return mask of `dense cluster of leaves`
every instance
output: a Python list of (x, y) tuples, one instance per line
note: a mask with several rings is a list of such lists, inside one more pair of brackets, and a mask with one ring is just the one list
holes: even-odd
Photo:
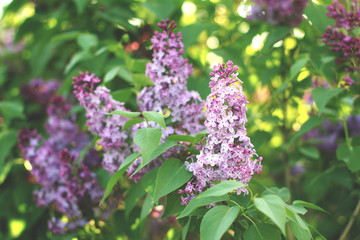
[[(355, 82), (352, 86), (343, 86), (347, 73), (343, 65), (335, 63), (336, 56), (322, 40), (322, 35), (334, 21), (326, 15), (326, 8), (332, 1), (309, 1), (304, 10), (304, 20), (297, 26), (273, 25), (265, 22), (248, 20), (244, 14), (250, 2), (221, 0), (203, 1), (150, 1), (82, 0), (65, 1), (55, 0), (14, 0), (4, 9), (0, 29), (2, 36), (12, 35), (8, 30), (15, 32), (13, 44), (6, 44), (5, 36), (0, 42), (0, 239), (110, 239), (119, 237), (126, 239), (218, 239), (278, 239), (285, 238), (310, 239), (314, 237), (333, 239), (346, 236), (351, 240), (359, 236), (360, 222), (355, 210), (359, 200), (360, 140), (359, 76), (354, 73), (352, 77)], [(47, 221), (58, 213), (54, 207), (37, 207), (32, 193), (38, 186), (31, 173), (31, 166), (16, 147), (18, 130), (24, 127), (37, 130), (45, 137), (46, 108), (49, 98), (40, 103), (38, 98), (45, 86), (36, 88), (34, 94), (24, 94), (24, 86), (34, 78), (55, 79), (62, 83), (57, 92), (75, 106), (69, 111), (75, 115), (79, 129), (86, 130), (84, 109), (79, 106), (72, 94), (72, 78), (80, 71), (91, 71), (104, 80), (100, 83), (109, 88), (114, 99), (123, 102), (132, 112), (113, 112), (129, 119), (123, 129), (143, 121), (157, 122), (163, 129), (168, 125), (167, 118), (156, 112), (137, 112), (136, 95), (143, 87), (153, 84), (145, 75), (145, 66), (151, 57), (151, 37), (158, 21), (167, 18), (175, 20), (179, 26), (177, 31), (182, 32), (185, 55), (193, 65), (194, 71), (188, 82), (189, 89), (197, 90), (204, 100), (210, 91), (208, 87), (210, 66), (230, 58), (239, 68), (239, 77), (248, 100), (248, 134), (258, 153), (264, 158), (263, 171), (249, 182), (249, 195), (237, 195), (234, 191), (243, 185), (237, 181), (224, 181), (198, 195), (187, 205), (182, 205), (178, 191), (193, 175), (185, 169), (183, 158), (172, 158), (150, 171), (136, 184), (123, 175), (129, 165), (142, 155), (143, 161), (137, 171), (172, 147), (186, 143), (187, 151), (196, 155), (195, 145), (204, 137), (204, 132), (194, 136), (180, 135), (169, 136), (166, 142), (160, 144), (161, 128), (145, 128), (138, 130), (133, 140), (141, 149), (141, 153), (131, 153), (112, 176), (103, 169), (96, 170), (96, 175), (105, 192), (103, 200), (114, 193), (120, 196), (117, 209), (106, 221), (95, 219), (76, 232), (57, 236), (48, 231)], [(93, 146), (101, 153), (94, 137)]]

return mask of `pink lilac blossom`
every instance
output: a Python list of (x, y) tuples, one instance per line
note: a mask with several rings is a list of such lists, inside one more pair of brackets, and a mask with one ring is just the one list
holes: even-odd
[(172, 122), (177, 122), (177, 134), (181, 134), (184, 132), (190, 134), (195, 134), (204, 129), (202, 122), (203, 118), (203, 105), (202, 100), (197, 91), (187, 91), (187, 79), (190, 75), (193, 69), (191, 64), (188, 64), (188, 60), (183, 58), (184, 47), (182, 42), (181, 33), (175, 34), (173, 31), (176, 26), (173, 21), (163, 20), (157, 25), (161, 28), (162, 32), (155, 32), (152, 39), (153, 47), (153, 60), (146, 65), (146, 74), (153, 82), (155, 86), (145, 87), (139, 94), (137, 100), (141, 111), (161, 111), (165, 113), (166, 109), (171, 111)]
[[(235, 72), (238, 67), (228, 60), (227, 65), (223, 64), (214, 66), (210, 83), (211, 92), (206, 101), (206, 116), (205, 125), (208, 133), (205, 145), (200, 147), (200, 152), (196, 157), (196, 161), (186, 162), (186, 168), (194, 175), (192, 180), (185, 186), (185, 191), (181, 190), (178, 193), (185, 193), (186, 197), (182, 197), (182, 203), (186, 204), (195, 196), (213, 185), (218, 181), (233, 180), (240, 181), (246, 186), (254, 173), (259, 173), (262, 169), (261, 161), (262, 157), (258, 157), (249, 137), (246, 136), (246, 132), (245, 123), (247, 122), (246, 111), (246, 104), (248, 103), (242, 89), (241, 82), (238, 78)], [(249, 193), (245, 186), (237, 190), (238, 195), (242, 192), (245, 194)]]
[(274, 25), (285, 25), (289, 26), (294, 27), (300, 24), (303, 19), (302, 15), (304, 9), (307, 4), (307, 0), (254, 0), (255, 4), (251, 6), (250, 14), (248, 17), (249, 20), (259, 20), (267, 22)]
[(327, 45), (331, 47), (329, 50), (340, 53), (335, 62), (340, 65), (344, 65), (344, 71), (350, 72), (347, 76), (343, 78), (343, 85), (353, 85), (355, 81), (351, 77), (350, 73), (356, 72), (357, 74), (356, 78), (360, 77), (359, 65), (360, 61), (360, 38), (358, 33), (360, 26), (360, 1), (356, 0), (352, 1), (348, 9), (348, 10), (336, 0), (328, 7), (327, 17), (335, 19), (333, 26), (328, 26), (325, 33), (322, 36), (324, 41)]
[[(18, 137), (19, 139), (18, 144), (24, 159), (28, 160), (32, 166), (31, 173), (35, 178), (40, 187), (34, 193), (35, 198), (38, 206), (43, 206), (55, 209), (68, 217), (69, 222), (64, 222), (59, 218), (54, 217), (49, 220), (48, 227), (53, 233), (58, 234), (74, 231), (79, 227), (83, 226), (90, 220), (85, 217), (90, 212), (96, 213), (100, 218), (102, 214), (108, 215), (107, 211), (113, 211), (109, 208), (105, 211), (100, 211), (98, 204), (103, 196), (104, 191), (99, 184), (96, 175), (90, 171), (90, 167), (97, 165), (100, 159), (92, 155), (90, 162), (82, 159), (76, 160), (79, 156), (81, 151), (90, 143), (90, 140), (84, 132), (79, 132), (78, 128), (74, 121), (74, 117), (69, 114), (71, 106), (60, 96), (52, 97), (51, 104), (47, 110), (49, 117), (45, 125), (46, 130), (49, 137), (46, 139), (36, 133), (36, 130), (31, 131), (27, 128), (20, 130)], [(84, 209), (83, 205), (84, 198), (90, 203), (88, 209)], [(85, 165), (87, 161), (91, 165)], [(86, 154), (85, 158), (90, 157)]]

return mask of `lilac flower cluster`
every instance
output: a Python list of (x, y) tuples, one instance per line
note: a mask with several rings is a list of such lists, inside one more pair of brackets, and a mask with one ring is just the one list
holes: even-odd
[(338, 58), (336, 60), (336, 64), (345, 64), (345, 71), (350, 72), (343, 80), (345, 85), (352, 85), (355, 81), (351, 78), (350, 73), (353, 72), (358, 72), (358, 77), (360, 77), (359, 65), (360, 61), (360, 38), (358, 32), (360, 28), (360, 1), (356, 0), (352, 0), (349, 11), (336, 0), (328, 7), (327, 17), (335, 19), (333, 26), (328, 26), (326, 31), (323, 35), (323, 41), (329, 46), (331, 46), (331, 51), (334, 51), (340, 53)]
[[(186, 60), (182, 58), (183, 46), (180, 33), (177, 35), (171, 31), (177, 26), (168, 20), (163, 22), (158, 26), (164, 31), (161, 33), (156, 32), (152, 40), (154, 49), (153, 61), (147, 64), (146, 73), (154, 83), (154, 86), (144, 88), (138, 96), (137, 100), (139, 105), (140, 111), (160, 111), (164, 113), (168, 110), (171, 110), (172, 121), (176, 125), (173, 127), (168, 125), (167, 129), (162, 131), (162, 137), (161, 142), (166, 141), (166, 137), (173, 133), (182, 134), (194, 134), (199, 132), (205, 128), (202, 126), (203, 114), (203, 106), (201, 98), (197, 92), (187, 90), (186, 80), (192, 72), (192, 66), (188, 64)], [(111, 97), (110, 92), (106, 87), (96, 85), (101, 81), (93, 74), (85, 73), (80, 73), (80, 75), (74, 78), (74, 92), (80, 103), (86, 110), (86, 115), (88, 119), (87, 124), (92, 133), (101, 137), (101, 140), (97, 143), (102, 146), (105, 152), (103, 162), (103, 167), (113, 174), (117, 170), (123, 160), (132, 152), (140, 152), (139, 146), (133, 143), (129, 144), (129, 137), (134, 137), (135, 132), (139, 129), (147, 127), (146, 123), (140, 123), (135, 125), (127, 131), (121, 132), (123, 126), (128, 119), (118, 115), (106, 115), (115, 110), (127, 111), (122, 103), (116, 101)], [(143, 174), (151, 168), (162, 163), (162, 159), (155, 159), (149, 166), (131, 178), (136, 181), (140, 179)], [(142, 160), (140, 157), (131, 165), (127, 171), (129, 176), (133, 173)], [(169, 157), (175, 155), (178, 149), (176, 147), (166, 153)], [(156, 127), (160, 125), (150, 122), (150, 127)]]
[[(97, 144), (103, 147), (104, 153), (102, 164), (105, 169), (111, 173), (116, 171), (127, 156), (132, 152), (141, 152), (140, 147), (134, 143), (130, 141), (130, 137), (133, 138), (137, 130), (148, 127), (146, 122), (139, 123), (133, 126), (126, 131), (121, 131), (125, 123), (129, 119), (118, 115), (106, 115), (116, 110), (128, 111), (121, 102), (114, 100), (110, 94), (110, 90), (103, 86), (95, 86), (101, 81), (94, 74), (84, 73), (80, 72), (79, 76), (74, 77), (74, 92), (81, 105), (86, 109), (86, 116), (88, 119), (86, 123), (92, 133), (101, 137)], [(144, 168), (132, 177), (132, 180), (139, 181), (146, 172), (162, 163), (162, 159), (158, 158), (152, 161), (148, 166)], [(176, 132), (170, 125), (166, 129), (162, 129), (162, 136), (161, 143), (166, 141), (166, 137)], [(132, 163), (127, 170), (128, 177), (131, 175), (142, 161), (141, 157)], [(158, 123), (149, 122), (149, 127), (159, 127)], [(176, 148), (172, 151), (167, 152), (168, 157), (173, 155)]]
[[(315, 128), (304, 135), (303, 138), (304, 140), (315, 139), (320, 140), (316, 145), (319, 149), (329, 153), (335, 153), (336, 150), (339, 144), (338, 143), (339, 139), (345, 139), (345, 134), (343, 125), (339, 121), (334, 124), (326, 120), (323, 122), (321, 127)], [(356, 115), (354, 116), (349, 116), (347, 119), (347, 125), (348, 129), (349, 137), (355, 137), (360, 135), (360, 115)]]
[(21, 94), (26, 97), (26, 98), (35, 102), (42, 106), (46, 106), (49, 104), (51, 97), (55, 95), (60, 86), (60, 82), (53, 80), (46, 82), (42, 79), (40, 79), (36, 78), (36, 79), (31, 80), (31, 82), (21, 87)]
[(171, 111), (172, 122), (177, 122), (177, 128), (182, 130), (189, 134), (195, 134), (204, 129), (201, 123), (203, 119), (203, 104), (198, 92), (187, 90), (187, 79), (190, 75), (193, 69), (191, 64), (188, 64), (188, 60), (182, 57), (184, 47), (182, 42), (181, 33), (175, 34), (173, 31), (176, 26), (173, 21), (166, 20), (158, 24), (163, 32), (155, 32), (152, 39), (153, 47), (153, 57), (152, 62), (149, 62), (146, 67), (146, 74), (153, 82), (155, 86), (146, 87), (141, 91), (138, 97), (138, 104), (141, 111), (161, 111), (165, 113), (166, 109)]
[[(96, 175), (90, 171), (90, 167), (97, 165), (100, 160), (96, 155), (89, 156), (89, 152), (85, 157), (85, 160), (76, 160), (79, 156), (81, 151), (90, 143), (90, 140), (84, 132), (79, 132), (77, 125), (74, 122), (74, 117), (68, 114), (71, 107), (61, 96), (56, 96), (51, 100), (51, 104), (47, 110), (49, 117), (45, 126), (49, 138), (45, 139), (34, 130), (24, 129), (20, 130), (18, 137), (19, 141), (18, 144), (24, 158), (30, 162), (32, 167), (31, 173), (40, 187), (34, 193), (38, 206), (50, 207), (67, 216), (68, 222), (61, 221), (61, 217), (53, 217), (48, 221), (48, 226), (51, 231), (56, 234), (62, 234), (68, 231), (74, 231), (79, 227), (83, 226), (90, 220), (85, 217), (91, 212), (101, 217), (108, 214), (106, 211), (102, 212), (98, 205), (103, 195), (104, 191), (99, 184)], [(87, 203), (88, 209), (84, 209), (83, 203), (86, 198)], [(109, 207), (108, 211), (112, 211)]]
[(79, 72), (79, 76), (73, 77), (74, 92), (81, 106), (85, 108), (86, 112), (86, 116), (88, 119), (86, 123), (89, 128), (90, 132), (101, 137), (100, 141), (98, 143), (103, 149), (105, 151), (102, 163), (103, 167), (111, 173), (113, 173), (117, 170), (121, 163), (130, 153), (129, 145), (126, 141), (128, 137), (127, 132), (121, 132), (123, 126), (128, 119), (119, 115), (106, 115), (116, 110), (128, 111), (124, 108), (124, 104), (113, 99), (110, 94), (110, 90), (103, 86), (95, 86), (101, 81), (93, 74)]
[[(225, 64), (215, 66), (211, 74), (211, 81), (209, 85), (211, 89), (211, 93), (206, 100), (206, 117), (205, 124), (208, 134), (205, 145), (201, 149), (200, 154), (196, 156), (197, 162), (186, 163), (186, 168), (194, 174), (193, 180), (188, 183), (184, 191), (180, 189), (179, 193), (186, 192), (186, 197), (182, 197), (183, 204), (187, 204), (193, 197), (207, 188), (211, 187), (217, 181), (234, 180), (239, 181), (246, 185), (250, 180), (254, 173), (259, 173), (262, 169), (261, 161), (262, 157), (252, 160), (257, 154), (250, 141), (250, 138), (246, 136), (246, 132), (245, 123), (247, 122), (246, 111), (246, 104), (248, 103), (242, 89), (241, 82), (238, 78), (235, 71), (239, 68), (230, 61), (228, 61), (226, 66)], [(238, 195), (242, 192), (247, 195), (248, 191), (245, 187), (238, 189)]]
[(305, 7), (307, 3), (307, 0), (254, 0), (255, 4), (251, 6), (250, 14), (248, 17), (249, 20), (259, 20), (267, 22), (271, 24), (278, 25), (285, 25), (289, 26), (294, 27), (300, 24), (303, 19), (302, 15)]

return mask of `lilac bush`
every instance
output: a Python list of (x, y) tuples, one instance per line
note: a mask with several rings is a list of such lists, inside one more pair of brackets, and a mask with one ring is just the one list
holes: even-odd
[[(152, 62), (149, 62), (146, 67), (146, 74), (152, 81), (154, 85), (143, 89), (136, 98), (139, 106), (140, 111), (156, 111), (165, 114), (167, 110), (171, 111), (171, 120), (174, 125), (162, 130), (161, 144), (166, 141), (166, 137), (172, 134), (195, 134), (204, 129), (203, 124), (203, 104), (198, 92), (187, 90), (187, 79), (191, 73), (193, 67), (188, 64), (188, 60), (182, 58), (183, 49), (183, 45), (181, 41), (181, 34), (175, 34), (172, 30), (177, 26), (168, 20), (163, 22), (158, 26), (164, 31), (161, 33), (155, 32), (155, 36), (152, 39), (154, 51)], [(118, 115), (106, 115), (116, 110), (128, 111), (123, 104), (113, 99), (110, 94), (110, 90), (103, 86), (96, 86), (100, 83), (100, 79), (93, 74), (85, 73), (80, 72), (79, 76), (73, 78), (74, 92), (81, 105), (86, 109), (87, 125), (92, 133), (101, 137), (101, 139), (98, 143), (104, 149), (103, 167), (111, 173), (115, 172), (126, 157), (132, 152), (140, 152), (140, 148), (135, 144), (130, 142), (130, 137), (133, 138), (137, 130), (147, 127), (147, 123), (143, 122), (133, 126), (126, 131), (121, 131), (125, 123), (128, 119)], [(156, 158), (152, 163), (137, 174), (131, 178), (138, 182), (145, 173), (152, 168), (161, 164), (163, 160)], [(141, 162), (143, 158), (138, 158), (127, 170), (129, 177), (133, 173)], [(181, 147), (175, 147), (164, 155), (165, 159), (173, 157)], [(157, 123), (150, 122), (148, 126), (153, 127), (159, 126)]]

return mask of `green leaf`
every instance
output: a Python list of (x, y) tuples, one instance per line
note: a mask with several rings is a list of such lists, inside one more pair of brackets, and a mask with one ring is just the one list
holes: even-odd
[(352, 153), (350, 148), (346, 144), (342, 144), (338, 146), (336, 151), (336, 155), (339, 161), (340, 160), (348, 159), (350, 158)]
[(106, 83), (114, 79), (115, 77), (118, 73), (121, 67), (119, 66), (117, 66), (112, 68), (105, 74), (104, 79), (104, 83)]
[(246, 240), (281, 240), (281, 234), (277, 228), (270, 224), (262, 223), (256, 225), (252, 225), (244, 232), (243, 239)]
[(287, 188), (284, 187), (280, 189), (276, 187), (272, 187), (267, 189), (261, 194), (263, 196), (271, 194), (274, 194), (278, 196), (285, 202), (289, 200), (290, 198), (290, 193)]
[(320, 158), (320, 154), (319, 150), (315, 147), (301, 147), (299, 150), (302, 154), (306, 156), (314, 159), (318, 159)]
[(13, 147), (14, 147), (17, 141), (17, 132), (14, 130), (7, 130), (9, 131), (4, 131), (0, 133), (0, 150), (1, 148), (0, 155), (0, 169), (1, 169), (3, 164), (4, 164), (6, 156), (8, 156), (8, 155)]
[(225, 194), (233, 191), (239, 188), (244, 187), (244, 184), (240, 182), (231, 180), (226, 180), (228, 181), (224, 181), (208, 189), (202, 193), (198, 195), (197, 199), (204, 198), (214, 196), (221, 196)]
[(75, 2), (78, 14), (82, 14), (85, 8), (89, 1), (90, 0), (72, 0)]
[(145, 174), (142, 178), (141, 183), (144, 188), (149, 194), (152, 198), (154, 196), (155, 186), (155, 184), (159, 168), (160, 167), (157, 167), (153, 169)]
[(262, 51), (266, 50), (271, 47), (277, 42), (285, 38), (289, 33), (289, 28), (287, 27), (278, 27), (269, 33), (264, 43)]
[(309, 240), (313, 238), (312, 237), (310, 233), (299, 225), (298, 223), (290, 221), (289, 224), (290, 228), (292, 232), (296, 238), (297, 239), (305, 240)]
[(112, 23), (115, 23), (125, 28), (130, 31), (135, 30), (133, 25), (129, 24), (128, 19), (135, 17), (131, 10), (127, 7), (123, 7), (114, 5), (112, 1), (101, 1), (102, 3), (100, 4), (104, 5), (108, 5), (105, 11), (96, 11), (97, 18), (98, 17), (99, 17)]
[(191, 218), (190, 216), (187, 222), (184, 226), (181, 233), (182, 239), (182, 240), (186, 240), (186, 236), (190, 225), (191, 219)]
[(297, 138), (303, 135), (312, 129), (317, 126), (324, 121), (323, 117), (315, 115), (313, 115), (301, 126), (300, 130), (296, 132), (290, 140), (289, 142), (289, 146), (292, 145)]
[(25, 117), (23, 113), (24, 109), (24, 106), (21, 104), (23, 103), (12, 101), (4, 101), (0, 102), (0, 113), (2, 113), (2, 115), (6, 120), (10, 121), (13, 119), (19, 118), (20, 119), (24, 119)]
[(185, 207), (186, 206), (181, 204), (181, 198), (180, 194), (176, 191), (174, 191), (166, 196), (166, 199), (164, 212), (161, 217), (161, 218), (165, 218), (179, 213), (183, 210), (184, 210)]
[(84, 33), (86, 34), (82, 34), (77, 38), (77, 42), (80, 47), (85, 51), (87, 51), (91, 49), (93, 47), (97, 46), (98, 42), (98, 38), (97, 35), (89, 33)]
[(285, 204), (281, 198), (279, 196), (275, 195), (266, 195), (261, 198), (256, 198), (254, 199), (255, 207), (261, 212), (271, 219), (279, 228), (283, 234), (285, 236), (286, 236), (285, 225), (286, 221), (286, 217)]
[(157, 112), (153, 111), (143, 111), (142, 114), (147, 120), (152, 121), (157, 123), (162, 127), (165, 129), (166, 129), (166, 127), (163, 115)]
[(219, 202), (226, 201), (230, 199), (228, 194), (227, 194), (220, 196), (216, 196), (201, 198), (200, 199), (197, 197), (191, 200), (185, 208), (177, 218), (177, 219), (185, 217), (192, 213), (194, 210), (200, 207), (209, 205), (213, 203)]
[(195, 135), (194, 143), (196, 144), (200, 142), (199, 141), (203, 139), (203, 137), (207, 135), (206, 131), (207, 130), (203, 131), (200, 133)]
[(141, 210), (140, 217), (140, 221), (143, 221), (148, 215), (151, 211), (154, 205), (154, 203), (152, 197), (148, 194), (145, 199), (143, 205), (142, 209)]
[(127, 63), (126, 65), (129, 70), (134, 73), (138, 73), (140, 75), (144, 75), (145, 77), (146, 68), (146, 64), (150, 61), (147, 59), (137, 59), (129, 58), (127, 59)]
[(336, 152), (337, 157), (339, 160), (343, 160), (347, 165), (350, 171), (355, 172), (359, 170), (360, 170), (360, 163), (359, 159), (360, 153), (360, 146), (352, 147), (351, 148), (345, 144), (341, 144), (343, 145), (339, 145)]
[(296, 205), (304, 207), (309, 208), (320, 211), (322, 211), (322, 212), (330, 214), (329, 212), (318, 206), (312, 203), (307, 202), (300, 200), (295, 200), (294, 202), (293, 200), (293, 205), (295, 205), (296, 207)]
[(287, 217), (288, 217), (290, 221), (289, 222), (290, 227), (293, 233), (296, 237), (298, 239), (311, 239), (312, 237), (310, 230), (305, 221), (301, 219), (301, 217), (291, 208), (286, 208)]
[(104, 195), (100, 203), (100, 206), (104, 201), (109, 195), (112, 191), (113, 188), (120, 178), (125, 172), (128, 167), (129, 167), (131, 163), (141, 156), (141, 154), (135, 152), (131, 154), (127, 157), (125, 159), (122, 163), (118, 170), (113, 174), (108, 183), (106, 187)]
[(200, 240), (220, 240), (222, 236), (228, 229), (232, 224), (238, 215), (240, 210), (239, 206), (231, 207), (226, 206), (220, 205), (222, 206), (216, 206), (209, 210), (204, 216), (200, 226)]
[(136, 84), (139, 84), (141, 86), (150, 86), (155, 84), (151, 81), (151, 79), (146, 76), (144, 75), (146, 74), (140, 73), (133, 73), (135, 74), (131, 74), (132, 81)]
[(307, 64), (308, 60), (307, 58), (301, 58), (299, 59), (291, 66), (290, 71), (290, 81), (294, 80), (298, 75), (299, 74), (301, 69)]
[(174, 141), (194, 143), (195, 137), (188, 135), (171, 135), (166, 138), (169, 140)]
[(314, 4), (310, 2), (306, 8), (305, 7), (304, 12), (308, 19), (321, 33), (325, 32), (326, 29), (328, 25), (332, 25), (334, 22), (334, 20), (328, 17), (327, 18), (326, 12), (327, 10), (325, 6)]
[(154, 201), (157, 202), (160, 198), (173, 191), (177, 189), (189, 181), (192, 176), (190, 172), (185, 169), (185, 165), (179, 160), (174, 158), (165, 161), (159, 169), (156, 180), (154, 194)]
[(107, 185), (111, 178), (111, 177), (110, 173), (106, 170), (102, 168), (100, 168), (95, 170), (94, 169), (94, 174), (95, 173), (99, 183), (102, 188), (106, 189)]
[(137, 202), (144, 196), (146, 192), (143, 186), (140, 181), (140, 183), (136, 183), (132, 185), (127, 194), (125, 198), (125, 215), (128, 216), (133, 208), (134, 208)]
[(144, 158), (142, 162), (138, 167), (132, 175), (136, 174), (136, 173), (150, 162), (154, 159), (159, 156), (172, 147), (173, 147), (179, 144), (175, 143), (177, 142), (168, 141), (161, 144), (153, 151), (148, 159), (144, 161)]
[(122, 131), (125, 131), (131, 127), (137, 124), (145, 121), (144, 119), (140, 118), (132, 118), (134, 119), (130, 119), (126, 122), (125, 123), (123, 127)]
[(186, 53), (186, 49), (193, 44), (197, 42), (197, 39), (200, 34), (205, 28), (205, 24), (201, 22), (199, 23), (192, 24), (185, 26), (178, 30), (182, 33), (182, 41), (184, 45), (185, 51)]
[(145, 2), (144, 1), (143, 6), (148, 9), (159, 19), (165, 19), (169, 18), (176, 8), (177, 6), (176, 1), (148, 1), (150, 2)]
[(128, 69), (124, 66), (119, 66), (118, 73), (117, 71), (118, 76), (119, 76), (126, 81), (130, 83), (132, 82), (132, 78), (131, 74)]
[(292, 210), (293, 212), (304, 215), (305, 214), (307, 213), (307, 210), (303, 207), (299, 205), (285, 205), (286, 207), (287, 208)]
[(142, 113), (138, 112), (131, 112), (119, 110), (116, 110), (112, 112), (107, 114), (108, 115), (118, 115), (129, 118), (133, 118), (137, 117)]
[(122, 88), (122, 89), (114, 91), (111, 91), (111, 96), (116, 100), (120, 102), (127, 102), (131, 96), (134, 92), (132, 88)]
[(92, 55), (85, 51), (84, 51), (76, 53), (71, 59), (70, 62), (66, 65), (65, 70), (65, 74), (68, 74), (76, 64), (83, 60), (90, 58), (91, 56)]
[(51, 40), (51, 42), (62, 41), (67, 41), (75, 39), (77, 39), (81, 33), (79, 31), (75, 30), (74, 31), (70, 31), (58, 34), (54, 36)]
[(320, 87), (319, 87), (312, 90), (312, 97), (314, 100), (319, 110), (319, 114), (320, 113), (324, 110), (327, 103), (334, 97), (344, 91), (344, 88), (329, 89)]
[(14, 163), (12, 162), (14, 161), (11, 161), (7, 162), (3, 167), (0, 163), (0, 186), (6, 179), (6, 178), (10, 172), (11, 169)]

